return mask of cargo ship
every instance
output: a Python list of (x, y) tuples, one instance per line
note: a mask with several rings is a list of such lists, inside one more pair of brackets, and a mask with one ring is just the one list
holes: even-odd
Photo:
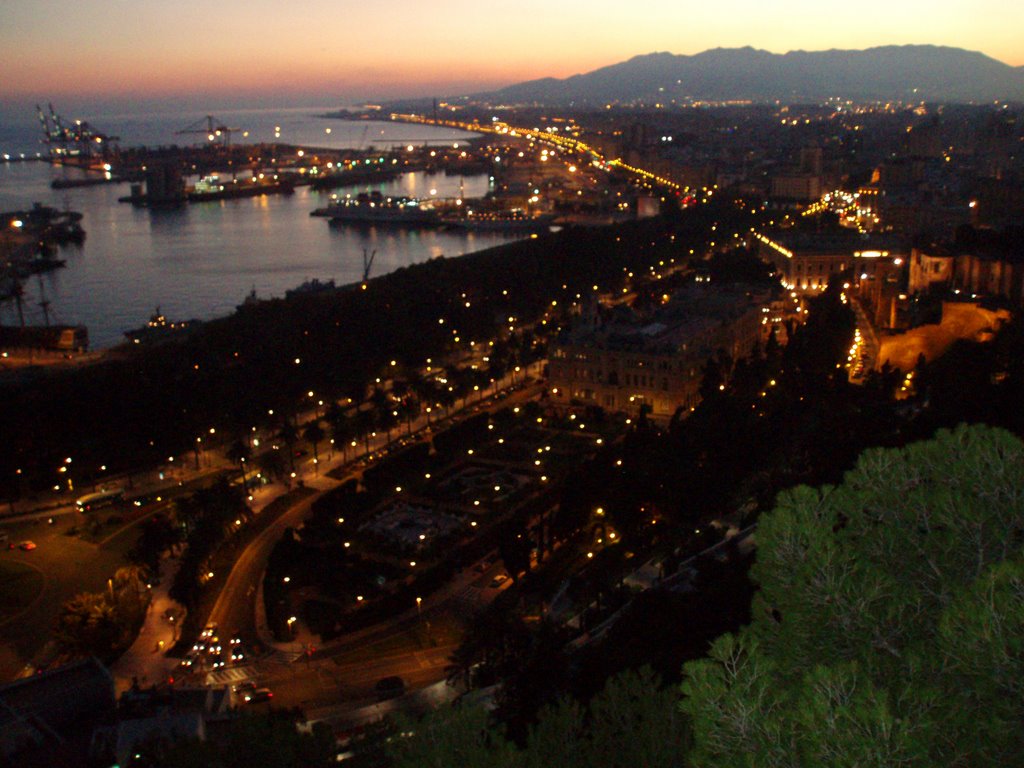
[(202, 177), (193, 187), (186, 189), (186, 199), (191, 202), (198, 202), (252, 197), (267, 194), (290, 194), (294, 192), (294, 182), (289, 178), (280, 178), (276, 175), (272, 178), (260, 178), (255, 176), (241, 181), (233, 178), (230, 182), (222, 183), (218, 175), (213, 174)]
[(348, 186), (357, 186), (388, 182), (415, 168), (409, 167), (378, 169), (375, 165), (365, 169), (359, 168), (340, 170), (313, 178), (309, 185), (315, 190), (319, 191)]
[(127, 202), (138, 207), (163, 208), (179, 206), (186, 202), (201, 202), (253, 197), (272, 194), (292, 194), (297, 180), (291, 176), (282, 176), (275, 174), (273, 178), (252, 177), (245, 179), (222, 182), (217, 174), (206, 175), (190, 187), (184, 187), (179, 170), (171, 169), (161, 177), (155, 170), (146, 180), (145, 192), (141, 183), (133, 184), (130, 195), (119, 198), (119, 202)]

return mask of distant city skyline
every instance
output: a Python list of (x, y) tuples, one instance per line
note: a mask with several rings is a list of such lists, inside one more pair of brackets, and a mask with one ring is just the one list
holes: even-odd
[(695, 8), (660, 0), (629, 8), (607, 2), (548, 4), (526, 0), (507, 10), (484, 8), (467, 0), (429, 4), (403, 0), (355, 5), (309, 0), (294, 9), (266, 0), (168, 3), (85, 0), (7, 0), (0, 9), (0, 62), (6, 99), (160, 100), (202, 95), (224, 103), (255, 104), (282, 100), (334, 102), (462, 93), (485, 90), (539, 77), (567, 77), (657, 50), (690, 55), (710, 48), (751, 46), (782, 54), (790, 50), (861, 49), (875, 46), (925, 43), (974, 49), (1013, 66), (1024, 65), (1018, 30), (1024, 29), (1024, 6), (993, 0), (962, 4), (865, 0), (850, 11), (797, 0), (766, 4), (748, 0), (728, 0)]

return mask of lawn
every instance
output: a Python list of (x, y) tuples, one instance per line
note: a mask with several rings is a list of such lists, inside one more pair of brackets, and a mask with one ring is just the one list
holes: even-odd
[(37, 570), (27, 565), (21, 563), (0, 559), (0, 614), (6, 618), (14, 615), (25, 609), (36, 599), (43, 589), (44, 581), (42, 574)]

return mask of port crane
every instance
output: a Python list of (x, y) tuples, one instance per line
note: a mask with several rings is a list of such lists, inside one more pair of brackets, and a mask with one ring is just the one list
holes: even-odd
[(219, 142), (225, 147), (230, 146), (232, 133), (238, 132), (242, 129), (228, 127), (219, 119), (211, 115), (206, 116), (175, 132), (175, 135), (196, 134), (204, 134), (209, 142)]
[(78, 120), (68, 121), (55, 112), (53, 105), (48, 103), (48, 115), (37, 103), (36, 108), (44, 136), (43, 141), (47, 146), (51, 159), (57, 160), (69, 157), (78, 157), (89, 159), (98, 156), (106, 157), (109, 153), (116, 152), (116, 147), (119, 137), (103, 133), (86, 121)]
[(366, 283), (369, 279), (370, 274), (375, 256), (377, 251), (375, 249), (367, 256), (367, 249), (363, 248), (363, 278), (362, 282)]

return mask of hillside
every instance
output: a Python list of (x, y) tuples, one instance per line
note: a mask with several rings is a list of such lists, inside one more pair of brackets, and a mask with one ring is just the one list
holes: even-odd
[(1009, 66), (981, 53), (957, 48), (923, 45), (877, 47), (864, 50), (793, 51), (782, 55), (748, 47), (736, 49), (717, 48), (690, 56), (660, 52), (635, 57), (627, 61), (563, 79), (545, 78), (517, 84), (482, 96), (495, 102), (548, 104), (628, 102), (683, 102), (700, 100), (821, 101), (833, 97), (858, 100), (948, 101), (961, 102), (1024, 99), (1024, 68)]

